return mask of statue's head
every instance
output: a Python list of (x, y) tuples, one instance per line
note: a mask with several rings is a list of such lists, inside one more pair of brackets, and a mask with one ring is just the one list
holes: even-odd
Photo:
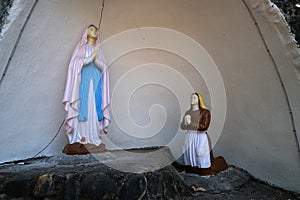
[(200, 107), (199, 100), (199, 98), (197, 94), (195, 93), (194, 92), (191, 96), (191, 104), (192, 106), (197, 105)]
[(97, 38), (98, 36), (98, 28), (94, 25), (89, 25), (87, 29), (87, 36), (93, 38)]
[(207, 109), (203, 101), (203, 99), (200, 93), (192, 93), (191, 98), (191, 106), (197, 105), (200, 107), (198, 108)]

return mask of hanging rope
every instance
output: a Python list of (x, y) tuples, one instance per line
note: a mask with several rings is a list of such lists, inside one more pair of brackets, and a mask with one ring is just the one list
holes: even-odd
[(52, 142), (53, 142), (60, 132), (65, 121), (66, 120), (63, 120), (59, 128), (54, 136), (46, 146), (40, 151), (31, 158), (35, 158), (49, 147)]

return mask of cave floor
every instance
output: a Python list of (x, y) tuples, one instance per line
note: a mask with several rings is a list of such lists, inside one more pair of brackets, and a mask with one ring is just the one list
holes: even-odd
[(52, 157), (39, 158), (2, 165), (0, 165), (0, 199), (300, 199), (300, 194), (284, 190), (271, 186), (253, 178), (250, 174), (242, 170), (232, 166), (227, 170), (217, 175), (204, 177), (194, 174), (188, 174), (182, 171), (177, 171), (171, 163), (173, 159), (168, 149), (163, 148), (158, 150), (109, 151), (98, 154), (81, 155), (69, 156), (64, 154), (60, 154)]

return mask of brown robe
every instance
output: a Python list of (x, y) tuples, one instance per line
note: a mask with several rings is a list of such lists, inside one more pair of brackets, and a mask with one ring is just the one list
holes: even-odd
[(210, 112), (209, 110), (200, 108), (199, 110), (193, 111), (191, 109), (186, 112), (185, 115), (190, 115), (191, 117), (191, 122), (189, 125), (185, 125), (184, 122), (184, 117), (183, 118), (181, 125), (181, 129), (184, 130), (190, 130), (199, 131), (199, 134), (207, 134), (208, 142), (209, 143), (210, 155), (211, 167), (207, 168), (201, 168), (189, 166), (185, 166), (185, 171), (189, 173), (196, 173), (200, 175), (209, 175), (216, 174), (228, 168), (228, 166), (224, 158), (221, 156), (214, 158), (210, 138), (208, 134), (202, 132), (207, 130), (210, 124), (211, 117)]

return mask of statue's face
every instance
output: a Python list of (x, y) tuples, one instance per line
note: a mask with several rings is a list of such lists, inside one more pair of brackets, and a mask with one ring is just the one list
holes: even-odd
[(191, 97), (191, 105), (198, 105), (199, 101), (198, 96), (196, 94), (192, 94)]
[(89, 28), (88, 26), (88, 36), (93, 38), (97, 38), (97, 34), (98, 36), (97, 31), (97, 30), (94, 26), (90, 26)]

